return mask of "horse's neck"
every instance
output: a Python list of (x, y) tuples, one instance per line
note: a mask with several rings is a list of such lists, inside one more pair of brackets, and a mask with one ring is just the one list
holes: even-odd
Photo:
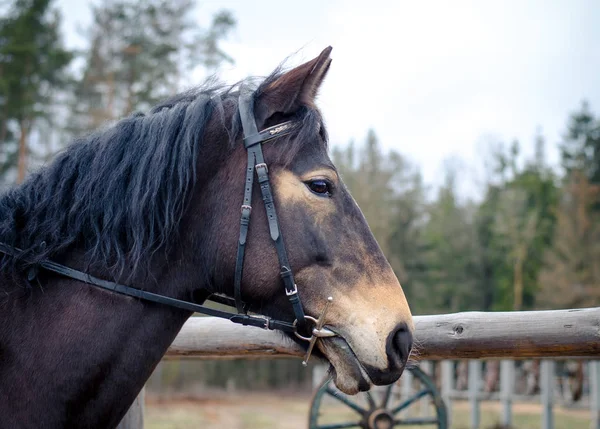
[[(131, 404), (190, 314), (185, 311), (138, 300), (98, 289), (92, 286), (48, 273), (41, 273), (43, 287), (33, 287), (27, 291), (14, 285), (9, 275), (0, 273), (0, 427), (36, 428), (110, 428), (116, 426)], [(133, 286), (181, 299), (190, 299), (193, 291), (197, 292), (204, 280), (210, 281), (210, 273), (198, 267), (210, 267), (202, 258), (216, 253), (204, 247), (209, 238), (201, 238), (199, 233), (179, 235), (172, 264), (164, 264), (164, 255), (157, 251), (156, 258), (163, 261), (154, 266), (148, 282), (133, 280)], [(188, 232), (187, 225), (197, 225), (204, 202), (204, 191), (198, 184), (209, 183), (225, 158), (223, 137), (207, 143), (199, 157), (197, 184), (193, 198), (196, 206), (188, 208), (180, 230)], [(110, 278), (88, 267), (77, 258), (78, 252), (71, 252), (69, 258), (56, 261), (102, 278)]]
[[(37, 287), (17, 298), (0, 297), (0, 413), (3, 427), (35, 428), (90, 427), (110, 428), (117, 425), (189, 315), (187, 312), (147, 303), (101, 290), (64, 278), (53, 277), (43, 289)], [(0, 285), (0, 290), (5, 288), (6, 284)]]

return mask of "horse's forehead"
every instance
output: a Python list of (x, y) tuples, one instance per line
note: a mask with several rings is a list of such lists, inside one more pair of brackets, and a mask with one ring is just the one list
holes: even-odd
[(329, 166), (333, 169), (333, 165), (329, 157), (328, 152), (327, 143), (316, 133), (312, 133), (306, 136), (300, 141), (296, 142), (295, 152), (292, 161), (289, 165), (289, 169), (299, 176), (305, 175), (305, 174), (324, 166)]

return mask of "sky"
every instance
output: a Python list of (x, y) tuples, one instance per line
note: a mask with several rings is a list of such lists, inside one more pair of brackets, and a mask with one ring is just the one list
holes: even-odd
[[(457, 170), (459, 191), (469, 197), (480, 197), (486, 175), (481, 158), (490, 153), (491, 143), (519, 140), (525, 156), (532, 156), (534, 137), (539, 129), (546, 138), (548, 159), (554, 165), (558, 164), (557, 144), (565, 130), (568, 115), (588, 99), (594, 111), (600, 113), (600, 2), (592, 0), (552, 1), (378, 1), (306, 0), (299, 2), (264, 0), (207, 0), (199, 2), (194, 13), (200, 24), (207, 27), (213, 14), (222, 8), (231, 10), (239, 23), (223, 47), (236, 63), (221, 67), (219, 74), (222, 80), (232, 83), (251, 75), (266, 76), (286, 58), (290, 67), (316, 57), (329, 44), (333, 47), (331, 69), (320, 93), (318, 104), (324, 114), (332, 145), (345, 145), (352, 139), (361, 142), (370, 128), (374, 129), (385, 149), (398, 151), (421, 168), (425, 181), (434, 187), (442, 183), (444, 167), (450, 161)], [(88, 0), (58, 0), (56, 4), (63, 12), (66, 45), (82, 46), (84, 42), (76, 29), (86, 29), (91, 20)], [(190, 76), (189, 86), (200, 84), (205, 75), (200, 69)]]

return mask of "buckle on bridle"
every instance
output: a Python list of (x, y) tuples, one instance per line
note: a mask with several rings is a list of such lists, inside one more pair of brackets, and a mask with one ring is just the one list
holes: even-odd
[(268, 317), (263, 315), (252, 315), (253, 318), (257, 318), (264, 319), (265, 323), (265, 325), (261, 328), (267, 330), (269, 329), (269, 321), (272, 320)]
[(298, 285), (294, 283), (294, 289), (290, 291), (289, 292), (286, 288), (285, 290), (286, 296), (290, 296), (294, 295), (298, 293), (297, 286)]
[[(310, 357), (315, 344), (318, 339), (336, 336), (336, 333), (328, 329), (323, 327), (325, 320), (325, 316), (334, 298), (328, 296), (326, 305), (318, 319), (316, 319), (310, 316), (305, 316), (305, 321), (312, 322), (315, 326), (311, 332), (311, 336), (309, 337), (302, 336), (297, 330), (294, 333), (296, 337), (304, 341), (308, 341), (309, 343), (307, 351), (302, 362), (302, 366), (307, 366)], [(297, 328), (297, 324), (298, 320), (294, 320), (293, 326)]]
[(252, 206), (248, 205), (242, 205), (241, 208), (242, 214), (244, 210), (248, 210), (251, 214), (252, 208)]
[(257, 163), (255, 167), (257, 170), (260, 169), (264, 168), (266, 174), (267, 172), (268, 174), (268, 168), (266, 163)]

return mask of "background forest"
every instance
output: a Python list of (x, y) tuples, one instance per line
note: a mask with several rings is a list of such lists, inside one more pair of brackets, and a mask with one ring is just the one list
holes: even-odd
[[(533, 142), (491, 141), (485, 159), (478, 159), (486, 174), (480, 199), (464, 197), (456, 187), (465, 167), (461, 161), (449, 160), (439, 174), (443, 179), (441, 186), (431, 187), (422, 178), (420, 167), (395, 150), (385, 150), (374, 129), (352, 142), (331, 141), (332, 157), (392, 265), (408, 297), (414, 314), (443, 313), (470, 310), (490, 311), (600, 306), (600, 119), (583, 99), (564, 120), (563, 140), (549, 143), (540, 132)], [(71, 50), (65, 46), (60, 29), (61, 15), (51, 0), (18, 0), (0, 3), (0, 182), (5, 187), (21, 182), (27, 173), (51, 159), (53, 155), (77, 136), (103, 126), (133, 111), (144, 110), (163, 98), (184, 88), (192, 69), (200, 67), (210, 72), (223, 63), (236, 61), (221, 46), (237, 22), (232, 12), (223, 10), (213, 16), (208, 27), (202, 27), (189, 18), (193, 0), (111, 0), (94, 4), (92, 25), (85, 30), (87, 49)], [(171, 384), (181, 383), (192, 375), (204, 384), (224, 385), (235, 378), (240, 386), (302, 385), (310, 377), (296, 361), (258, 362), (198, 362), (166, 366), (154, 377)], [(546, 158), (547, 146), (556, 144), (560, 150), (560, 167), (551, 167)], [(521, 147), (534, 144), (534, 156), (524, 157)]]

